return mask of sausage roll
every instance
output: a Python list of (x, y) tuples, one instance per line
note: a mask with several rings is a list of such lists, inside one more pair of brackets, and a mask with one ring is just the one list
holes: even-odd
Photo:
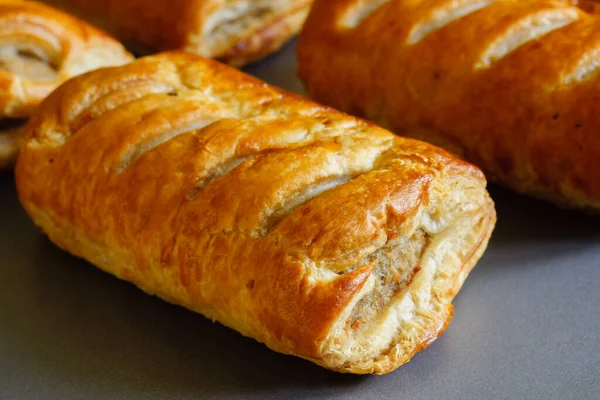
[(2, 119), (0, 123), (0, 168), (12, 165), (21, 143), (21, 130), (26, 119), (42, 99), (64, 80), (89, 70), (105, 66), (121, 65), (132, 60), (132, 56), (117, 42), (96, 29), (59, 11), (36, 2), (13, 0), (0, 0), (0, 110)]
[(474, 0), (321, 0), (316, 2), (299, 42), (298, 50), (301, 76), (310, 95), (320, 101), (374, 121), (400, 134), (428, 141), (455, 152), (481, 167), (488, 177), (520, 192), (553, 201), (559, 205), (584, 209), (594, 212), (600, 211), (600, 162), (600, 114), (595, 107), (600, 94), (600, 19), (577, 8), (570, 1)]
[(92, 22), (120, 38), (137, 53), (143, 54), (157, 51), (183, 49), (211, 58), (216, 58), (235, 66), (241, 66), (264, 57), (280, 48), (284, 43), (299, 31), (308, 13), (313, 0), (188, 0), (184, 1), (158, 0), (44, 0), (49, 3), (63, 8)]
[(189, 308), (261, 342), (276, 351), (299, 356), (333, 370), (356, 373), (386, 373), (403, 364), (442, 333), (452, 316), (451, 301), (485, 248), (495, 223), (495, 209), (486, 191), (486, 181), (479, 169), (434, 146), (410, 139), (403, 139), (368, 123), (276, 89), (233, 68), (190, 54), (176, 52), (147, 57), (122, 67), (100, 70), (72, 79), (54, 92), (39, 108), (27, 128), (27, 142), (17, 164), (17, 183), (20, 200), (35, 223), (60, 247), (110, 273), (168, 301)]

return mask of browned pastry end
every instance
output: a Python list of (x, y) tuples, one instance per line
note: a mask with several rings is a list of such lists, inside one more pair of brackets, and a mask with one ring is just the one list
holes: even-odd
[(356, 373), (386, 373), (400, 366), (442, 333), (452, 316), (452, 300), (486, 247), (495, 222), (495, 210), (485, 188), (486, 180), (477, 168), (436, 147), (414, 140), (401, 138), (371, 124), (289, 94), (224, 65), (191, 54), (169, 53), (139, 59), (123, 67), (95, 71), (66, 82), (41, 105), (27, 127), (27, 142), (17, 164), (16, 176), (20, 200), (33, 220), (58, 246), (168, 301), (196, 311), (261, 342), (277, 351), (302, 357), (333, 370)]
[(298, 43), (299, 71), (308, 91), (315, 99), (349, 112), (371, 119), (399, 134), (422, 139), (456, 152), (481, 167), (488, 176), (520, 192), (550, 200), (562, 205), (600, 211), (600, 138), (600, 115), (597, 111), (600, 90), (600, 20), (565, 1), (480, 0), (317, 0)]
[(0, 111), (2, 120), (0, 124), (0, 168), (7, 167), (13, 164), (21, 144), (20, 132), (26, 119), (43, 98), (62, 82), (74, 76), (98, 67), (120, 65), (132, 60), (132, 56), (116, 41), (94, 28), (62, 12), (33, 1), (0, 0)]
[(238, 67), (260, 59), (277, 50), (299, 31), (309, 11), (313, 0), (190, 0), (186, 1), (156, 0), (44, 0), (48, 3), (61, 7), (82, 17), (116, 35), (139, 53), (168, 50), (183, 49), (196, 53), (205, 57), (214, 58)]

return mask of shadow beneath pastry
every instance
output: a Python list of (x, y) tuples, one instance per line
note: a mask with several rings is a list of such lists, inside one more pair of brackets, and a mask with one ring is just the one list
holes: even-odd
[(0, 239), (6, 239), (18, 235), (25, 227), (22, 225), (31, 225), (19, 201), (16, 187), (14, 170), (4, 170), (0, 169)]
[(4, 181), (13, 180), (14, 182), (14, 167), (12, 166), (8, 167), (0, 168), (0, 181)]
[(272, 395), (279, 390), (317, 390), (322, 387), (334, 388), (341, 393), (368, 378), (334, 373), (295, 357), (278, 354), (251, 339), (243, 337), (236, 332), (201, 316), (148, 295), (126, 282), (121, 281), (58, 249), (41, 235), (35, 247), (29, 292), (34, 296), (21, 304), (18, 313), (27, 317), (14, 334), (27, 339), (20, 351), (24, 352), (34, 361), (53, 360), (52, 372), (57, 379), (76, 382), (78, 386), (109, 389), (108, 395), (132, 393), (137, 395), (161, 393), (173, 398), (186, 393), (200, 393), (204, 396), (215, 394), (268, 393)]

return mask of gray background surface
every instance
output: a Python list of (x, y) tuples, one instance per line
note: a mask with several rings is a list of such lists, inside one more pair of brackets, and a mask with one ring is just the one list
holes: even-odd
[[(351, 376), (329, 372), (300, 359), (275, 353), (262, 345), (188, 311), (163, 302), (57, 249), (33, 227), (17, 201), (12, 174), (0, 174), (0, 399), (120, 399), (269, 398), (444, 399), (600, 399), (600, 218), (561, 210), (545, 203), (518, 196), (493, 185), (489, 188), (497, 206), (499, 221), (490, 246), (455, 300), (455, 316), (446, 333), (408, 364), (385, 376)], [(247, 71), (289, 90), (302, 91), (296, 75), (293, 44)]]

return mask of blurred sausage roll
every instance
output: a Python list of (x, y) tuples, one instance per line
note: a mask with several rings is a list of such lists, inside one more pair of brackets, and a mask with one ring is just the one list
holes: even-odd
[(215, 58), (235, 66), (242, 66), (274, 52), (299, 31), (308, 13), (313, 0), (191, 0), (183, 1), (161, 0), (46, 0), (46, 2), (62, 7), (116, 35), (136, 52), (142, 54), (166, 50), (183, 49), (210, 58)]
[(21, 130), (32, 110), (58, 85), (71, 77), (99, 67), (120, 65), (132, 60), (132, 56), (116, 41), (94, 28), (62, 12), (36, 2), (13, 0), (0, 0), (0, 111), (1, 115), (0, 128), (0, 167), (7, 167), (13, 164), (21, 144)]
[(419, 141), (401, 138), (366, 122), (281, 91), (225, 65), (190, 54), (170, 53), (140, 59), (123, 67), (99, 70), (73, 79), (60, 87), (40, 106), (27, 128), (28, 139), (17, 165), (17, 184), (21, 202), (34, 221), (58, 246), (104, 270), (170, 302), (187, 307), (259, 341), (279, 352), (300, 356), (333, 370), (356, 373), (386, 373), (406, 362), (443, 332), (452, 316), (452, 300), (485, 249), (496, 219), (483, 174), (475, 167), (438, 148)]
[(600, 114), (597, 109), (600, 92), (600, 19), (577, 8), (570, 1), (474, 0), (436, 0), (422, 1), (400, 0), (318, 0), (315, 4), (298, 44), (300, 74), (313, 98), (351, 113), (369, 118), (399, 134), (425, 140), (456, 152), (482, 168), (488, 177), (520, 192), (549, 200), (564, 206), (600, 211), (600, 127)]

